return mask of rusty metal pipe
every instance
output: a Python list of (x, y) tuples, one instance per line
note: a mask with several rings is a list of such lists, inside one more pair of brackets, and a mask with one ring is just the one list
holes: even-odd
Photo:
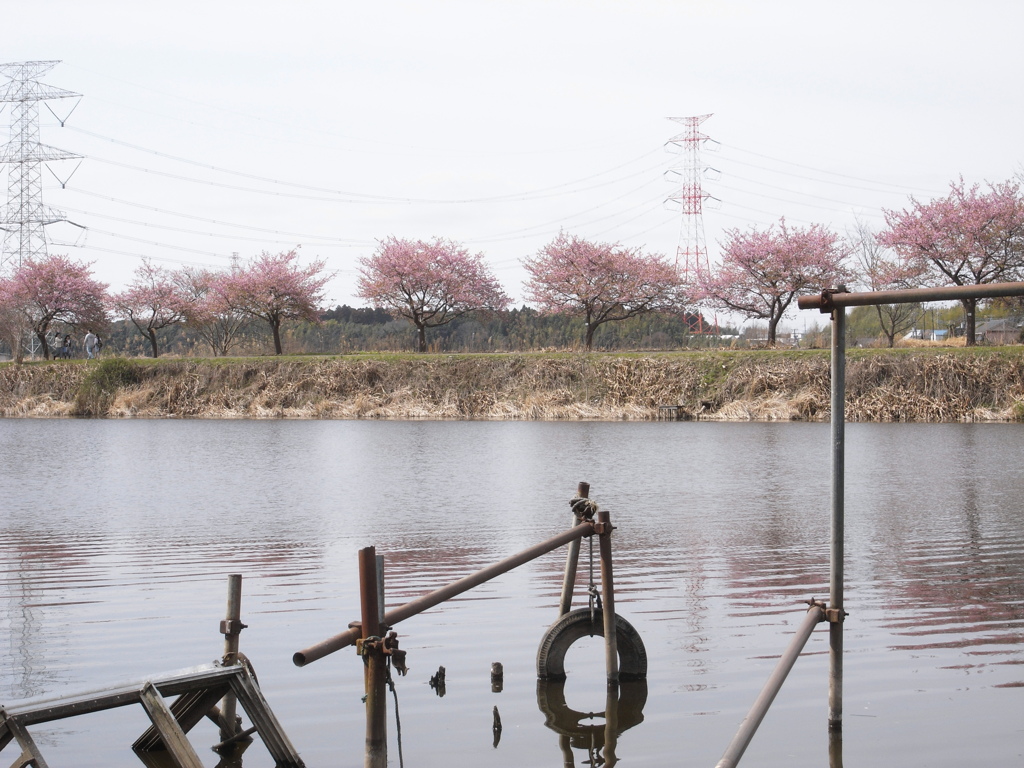
[[(364, 768), (387, 768), (386, 694), (386, 661), (380, 645), (365, 652), (366, 730)], [(377, 561), (375, 548), (371, 546), (360, 550), (358, 555), (361, 613), (362, 623), (361, 627), (362, 639), (380, 636), (381, 632), (378, 604)]]
[(995, 298), (999, 297), (1024, 295), (1024, 282), (1011, 282), (976, 285), (866, 292), (835, 292), (828, 290), (814, 296), (802, 296), (798, 298), (799, 309), (818, 309), (823, 313), (831, 313), (835, 308), (884, 304), (911, 303), (935, 301)]
[[(570, 611), (575, 584), (580, 550), (580, 538), (569, 543), (569, 550), (567, 556), (559, 607), (559, 616), (564, 615)], [(577, 493), (577, 498), (589, 498), (590, 483), (579, 482)], [(584, 521), (577, 519), (574, 511), (574, 525)]]
[[(225, 663), (235, 664), (238, 660), (239, 646), (239, 635), (242, 626), (241, 621), (242, 574), (230, 574), (228, 578), (228, 596), (225, 621), (223, 627), (225, 640), (224, 651), (224, 657)], [(222, 700), (221, 705), (223, 716), (223, 725), (220, 732), (221, 741), (227, 741), (233, 738), (238, 732), (237, 714), (237, 701), (234, 693), (228, 692)]]
[(720, 761), (716, 764), (716, 768), (733, 768), (737, 765), (802, 650), (817, 624), (825, 619), (825, 613), (820, 605), (814, 604), (808, 611), (803, 621), (747, 715), (744, 719)]
[(604, 509), (597, 512), (597, 518), (601, 532), (599, 536), (601, 583), (602, 581), (603, 623), (605, 639), (606, 672), (608, 684), (617, 684), (619, 680), (619, 669), (617, 644), (611, 537), (613, 527), (610, 521), (610, 513)]
[[(403, 620), (422, 612), (508, 571), (571, 542), (594, 534), (594, 524), (589, 522), (573, 528), (519, 553), (409, 602), (386, 613), (382, 622), (390, 627)], [(361, 627), (352, 625), (350, 629), (294, 654), (292, 663), (301, 667), (354, 643), (361, 635)]]
[(829, 681), (829, 729), (836, 730), (842, 728), (843, 647), (845, 520), (845, 417), (846, 309), (838, 306), (832, 313), (831, 384), (831, 431), (832, 453), (830, 547), (830, 592), (829, 607), (838, 616), (838, 620), (830, 624)]

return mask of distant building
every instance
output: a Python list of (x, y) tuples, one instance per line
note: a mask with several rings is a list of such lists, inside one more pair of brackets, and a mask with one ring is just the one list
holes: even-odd
[(1022, 320), (1018, 318), (1006, 318), (985, 322), (976, 329), (976, 341), (994, 345), (1014, 344), (1020, 342), (1022, 333)]
[(912, 339), (930, 341), (943, 341), (947, 339), (950, 332), (946, 329), (924, 329), (914, 328), (903, 337), (906, 341)]

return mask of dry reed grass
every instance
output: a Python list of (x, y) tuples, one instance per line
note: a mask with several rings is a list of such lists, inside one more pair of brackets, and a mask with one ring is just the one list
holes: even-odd
[[(717, 420), (827, 420), (829, 416), (829, 362), (827, 352), (792, 355), (784, 353), (709, 352), (692, 354), (642, 356), (534, 355), (434, 356), (375, 359), (244, 360), (217, 363), (191, 360), (166, 360), (133, 367), (131, 382), (88, 400), (82, 398), (96, 367), (77, 363), (0, 366), (0, 415), (7, 417), (94, 415), (119, 418), (471, 419), (500, 420), (653, 420), (662, 405), (676, 406), (681, 417)], [(924, 350), (917, 352), (877, 352), (850, 357), (847, 370), (847, 418), (862, 421), (923, 421), (1012, 420), (1024, 418), (1024, 353), (940, 353)]]

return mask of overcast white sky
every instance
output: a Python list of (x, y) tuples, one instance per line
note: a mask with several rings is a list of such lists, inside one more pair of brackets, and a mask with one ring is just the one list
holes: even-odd
[[(89, 229), (81, 247), (50, 246), (95, 263), (96, 274), (116, 288), (123, 286), (143, 255), (172, 267), (184, 263), (225, 267), (234, 251), (245, 257), (300, 245), (303, 258), (324, 257), (337, 276), (329, 286), (329, 303), (363, 304), (355, 296), (355, 262), (385, 236), (453, 238), (484, 254), (511, 296), (522, 296), (520, 262), (564, 229), (580, 236), (675, 254), (682, 216), (663, 202), (678, 188), (663, 175), (676, 160), (663, 145), (683, 128), (665, 118), (714, 113), (701, 129), (721, 145), (705, 153), (705, 191), (720, 200), (705, 207), (706, 241), (713, 262), (725, 230), (786, 220), (803, 226), (816, 221), (845, 232), (857, 217), (880, 228), (882, 207), (903, 208), (910, 193), (924, 199), (944, 194), (951, 179), (1005, 181), (1024, 169), (1024, 4), (1020, 0), (959, 2), (654, 1), (602, 2), (474, 0), (470, 2), (136, 2), (39, 0), (5, 7), (2, 61), (62, 60), (42, 81), (84, 94), (63, 130), (44, 107), (41, 141), (86, 157), (64, 189), (46, 170), (45, 201)], [(75, 238), (75, 229), (60, 224), (49, 231), (56, 242)], [(62, 118), (75, 102), (47, 102)], [(64, 178), (76, 165), (65, 161), (52, 169)]]

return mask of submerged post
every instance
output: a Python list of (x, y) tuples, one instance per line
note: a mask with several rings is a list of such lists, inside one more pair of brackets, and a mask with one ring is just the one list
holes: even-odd
[(386, 662), (379, 636), (381, 632), (378, 599), (377, 563), (375, 547), (371, 546), (358, 551), (361, 609), (361, 651), (365, 665), (366, 717), (365, 768), (387, 768), (386, 711)]
[[(559, 608), (559, 616), (564, 615), (570, 611), (575, 584), (581, 541), (580, 539), (575, 539), (569, 544)], [(585, 499), (589, 497), (590, 484), (585, 482), (579, 482), (576, 496), (580, 499)], [(573, 525), (579, 525), (585, 520), (577, 514), (574, 506), (573, 511)]]
[(610, 522), (610, 513), (604, 509), (597, 512), (597, 531), (599, 535), (601, 580), (602, 584), (603, 620), (605, 643), (607, 682), (611, 684), (617, 684), (619, 680), (619, 670), (617, 644), (612, 561), (611, 536), (613, 528)]
[(829, 658), (829, 728), (836, 731), (842, 729), (843, 645), (844, 592), (844, 490), (845, 442), (845, 307), (833, 307), (832, 317), (831, 374), (831, 418), (832, 470), (830, 543)]
[[(230, 574), (228, 578), (228, 596), (225, 620), (221, 624), (221, 631), (225, 638), (223, 663), (227, 665), (237, 664), (238, 660), (240, 631), (244, 626), (240, 621), (241, 614), (242, 574)], [(234, 738), (238, 732), (237, 701), (235, 695), (229, 691), (223, 698), (221, 704), (222, 718), (220, 732), (221, 742)]]

